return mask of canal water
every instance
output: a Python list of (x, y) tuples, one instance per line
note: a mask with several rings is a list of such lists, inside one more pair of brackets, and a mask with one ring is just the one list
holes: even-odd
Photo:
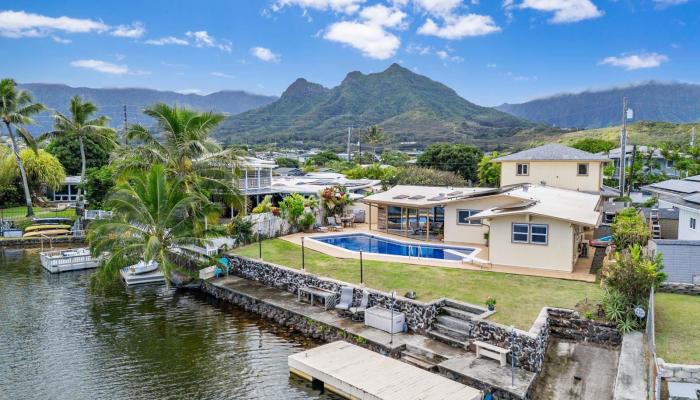
[(285, 329), (232, 306), (217, 304), (203, 295), (156, 286), (129, 288), (117, 285), (103, 294), (92, 293), (89, 287), (90, 271), (81, 271), (52, 275), (41, 269), (37, 250), (0, 250), (0, 399), (234, 399), (331, 399), (335, 397), (312, 390), (309, 382), (288, 375), (287, 356), (319, 344), (298, 337)]

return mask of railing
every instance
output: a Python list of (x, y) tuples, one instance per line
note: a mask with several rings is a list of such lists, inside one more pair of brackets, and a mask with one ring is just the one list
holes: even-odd
[(112, 211), (98, 210), (85, 210), (85, 213), (84, 218), (89, 220), (93, 220), (108, 219), (112, 217)]
[(54, 251), (43, 252), (40, 254), (42, 265), (49, 267), (55, 267), (63, 265), (82, 264), (93, 262), (94, 260), (90, 253), (82, 253), (71, 256), (72, 255), (64, 255), (69, 252), (65, 250), (56, 250)]

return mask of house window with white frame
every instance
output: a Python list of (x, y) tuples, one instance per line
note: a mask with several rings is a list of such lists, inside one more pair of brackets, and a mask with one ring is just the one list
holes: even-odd
[(588, 174), (589, 168), (589, 164), (587, 163), (578, 163), (577, 170), (577, 175), (582, 176), (587, 176)]
[(457, 225), (481, 225), (481, 220), (469, 220), (468, 218), (481, 212), (481, 210), (477, 210), (457, 209)]
[(692, 217), (689, 220), (689, 225), (690, 229), (696, 230), (696, 219)]
[(512, 223), (512, 242), (517, 243), (547, 245), (548, 243), (548, 225), (543, 224)]
[(517, 163), (516, 166), (516, 175), (519, 175), (524, 176), (529, 175), (529, 164), (527, 163)]

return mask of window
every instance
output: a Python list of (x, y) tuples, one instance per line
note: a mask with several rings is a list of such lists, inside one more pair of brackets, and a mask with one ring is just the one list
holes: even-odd
[(696, 230), (696, 219), (691, 217), (689, 221), (689, 225), (690, 229)]
[(535, 224), (513, 223), (512, 226), (512, 242), (517, 243), (527, 243), (543, 245), (548, 245), (548, 225), (542, 224)]
[(481, 212), (481, 210), (457, 210), (457, 224), (462, 225), (481, 225), (481, 220), (468, 220), (468, 218)]
[(516, 175), (529, 175), (529, 164), (525, 163), (520, 163), (516, 164)]
[(578, 170), (577, 172), (579, 176), (583, 176), (588, 175), (588, 171), (589, 165), (588, 163), (578, 163)]
[(529, 224), (512, 224), (512, 241), (518, 243), (529, 243)]
[(531, 240), (530, 238), (531, 243), (538, 244), (547, 244), (548, 240), (548, 225), (536, 225), (534, 224), (530, 226), (531, 236)]

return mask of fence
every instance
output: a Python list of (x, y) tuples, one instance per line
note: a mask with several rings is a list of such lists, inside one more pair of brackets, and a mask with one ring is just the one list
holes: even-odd
[(657, 361), (655, 335), (655, 292), (653, 288), (651, 288), (649, 298), (645, 332), (647, 340), (648, 364), (648, 372), (649, 394), (650, 399), (660, 400), (661, 392), (661, 382), (660, 369)]

